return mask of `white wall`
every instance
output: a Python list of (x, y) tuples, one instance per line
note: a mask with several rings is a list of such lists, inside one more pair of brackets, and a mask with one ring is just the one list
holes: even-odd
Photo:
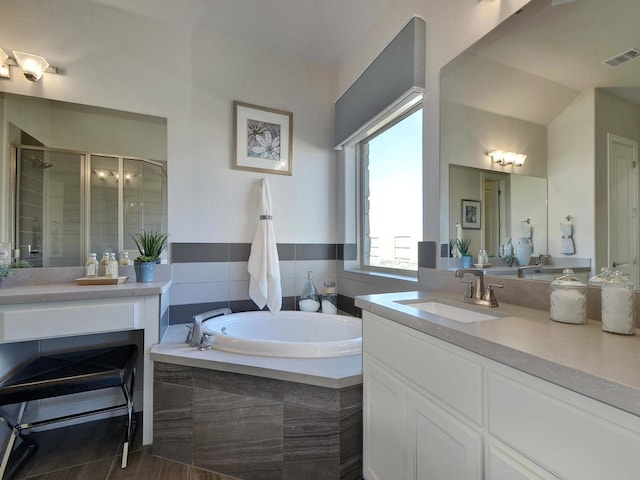
[[(335, 215), (337, 210), (336, 163), (331, 142), (333, 102), (335, 98), (334, 72), (327, 68), (283, 58), (254, 44), (247, 44), (205, 32), (172, 25), (83, 0), (61, 0), (50, 2), (28, 0), (4, 5), (0, 23), (3, 48), (41, 53), (64, 70), (63, 76), (46, 75), (38, 84), (29, 82), (17, 76), (0, 84), (0, 89), (8, 92), (99, 106), (166, 117), (168, 122), (169, 230), (171, 242), (250, 242), (256, 225), (258, 193), (257, 182), (262, 174), (231, 169), (233, 99), (293, 112), (293, 176), (268, 175), (273, 196), (274, 226), (278, 241), (285, 243), (333, 243), (337, 241)], [(33, 24), (26, 28), (28, 14), (34, 15)]]
[(582, 94), (548, 126), (548, 201), (549, 223), (549, 255), (560, 257), (561, 239), (560, 225), (569, 214), (574, 220), (573, 236), (575, 247), (575, 258), (595, 258), (595, 123), (594, 90)]

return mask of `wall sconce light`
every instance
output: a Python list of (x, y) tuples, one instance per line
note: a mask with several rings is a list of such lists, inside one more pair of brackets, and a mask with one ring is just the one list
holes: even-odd
[(501, 150), (495, 150), (487, 153), (487, 155), (491, 158), (492, 162), (503, 166), (514, 165), (517, 167), (521, 167), (525, 163), (527, 155), (513, 152), (508, 152)]
[(99, 169), (95, 169), (94, 172), (98, 178), (102, 180), (106, 180), (109, 175), (111, 175), (111, 172), (107, 170)]
[(10, 67), (15, 66), (19, 66), (27, 80), (34, 82), (38, 82), (44, 73), (58, 74), (58, 68), (50, 66), (46, 59), (43, 57), (25, 52), (13, 51), (14, 58), (8, 56), (4, 51), (0, 49), (0, 77), (6, 78), (10, 78)]

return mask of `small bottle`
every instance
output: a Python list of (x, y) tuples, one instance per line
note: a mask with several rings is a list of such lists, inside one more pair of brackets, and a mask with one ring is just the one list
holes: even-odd
[(96, 257), (96, 253), (91, 253), (86, 263), (85, 268), (85, 278), (96, 278), (98, 275), (98, 267), (99, 265)]
[(102, 267), (106, 267), (109, 260), (109, 252), (104, 252), (102, 257), (100, 261), (100, 266)]
[(310, 270), (307, 275), (307, 280), (304, 285), (299, 298), (299, 308), (301, 311), (312, 312), (317, 312), (320, 308), (320, 300), (318, 292), (312, 280), (312, 273)]
[(562, 276), (552, 282), (550, 288), (550, 316), (552, 320), (563, 323), (578, 324), (582, 324), (586, 323), (586, 285), (579, 280), (571, 269), (565, 269)]
[(328, 281), (324, 283), (324, 288), (322, 296), (322, 313), (329, 314), (337, 314), (337, 298), (336, 285), (334, 281)]
[(602, 288), (601, 295), (602, 305), (601, 309), (602, 323), (602, 330), (606, 332), (628, 335), (634, 335), (635, 331), (634, 312), (634, 286), (632, 282), (626, 278), (622, 276), (621, 272), (616, 270), (608, 277), (602, 280)]
[(108, 278), (118, 278), (118, 262), (115, 257), (115, 253), (110, 253), (105, 269), (105, 276)]
[(126, 266), (130, 264), (129, 254), (128, 251), (122, 251), (120, 255), (119, 264), (122, 266)]

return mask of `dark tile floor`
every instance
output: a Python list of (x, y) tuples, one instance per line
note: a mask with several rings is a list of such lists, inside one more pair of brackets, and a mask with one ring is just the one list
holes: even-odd
[(94, 421), (74, 426), (33, 433), (40, 446), (32, 458), (28, 460), (15, 479), (46, 480), (230, 480), (230, 477), (220, 475), (191, 466), (167, 460), (153, 455), (150, 446), (142, 447), (141, 420), (139, 416), (135, 437), (128, 456), (128, 465), (126, 469), (120, 469), (121, 462), (122, 442), (124, 437), (125, 421), (124, 416), (110, 419)]

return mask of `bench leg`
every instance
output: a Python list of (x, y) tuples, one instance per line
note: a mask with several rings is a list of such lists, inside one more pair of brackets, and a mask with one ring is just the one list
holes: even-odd
[(127, 468), (129, 446), (132, 441), (135, 427), (135, 423), (133, 397), (133, 392), (136, 370), (133, 368), (131, 375), (130, 384), (128, 387), (126, 380), (122, 386), (123, 394), (126, 400), (127, 414), (127, 428), (125, 441), (123, 447), (121, 468)]
[[(35, 451), (37, 444), (32, 438), (22, 433), (23, 426), (21, 423), (27, 403), (23, 401), (20, 405), (15, 422), (11, 422), (5, 412), (0, 410), (0, 421), (12, 430), (0, 465), (0, 479), (8, 478), (12, 478), (26, 461)], [(19, 436), (23, 443), (14, 451), (15, 442)], [(11, 466), (8, 471), (10, 461), (11, 459)], [(13, 453), (17, 454), (12, 458)]]

